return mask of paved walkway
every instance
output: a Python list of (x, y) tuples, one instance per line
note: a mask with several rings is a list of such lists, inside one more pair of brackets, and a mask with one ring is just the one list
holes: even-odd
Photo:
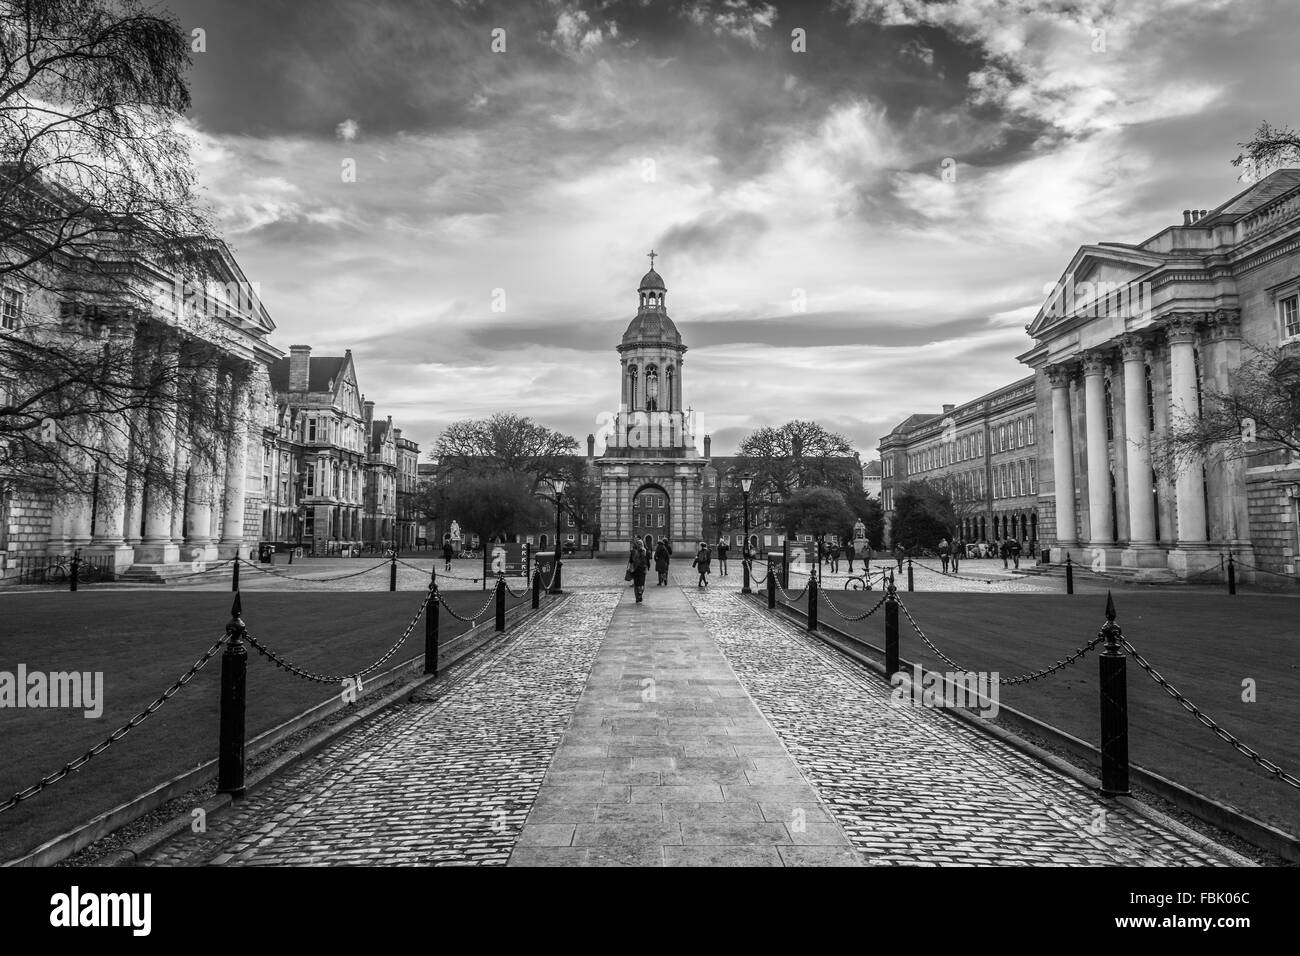
[(1017, 750), (931, 709), (892, 705), (888, 685), (738, 594), (739, 577), (715, 577), (713, 588), (696, 590), (679, 570), (678, 587), (648, 587), (643, 606), (620, 581), (575, 588), (563, 602), (486, 649), (476, 662), (432, 685), (430, 692), (363, 724), (208, 822), (205, 834), (183, 833), (156, 850), (145, 865), (507, 864), (522, 865), (843, 865), (875, 864), (1220, 865), (1236, 861), (1096, 795)]
[(746, 693), (679, 587), (649, 588), (641, 605), (625, 590), (585, 688), (510, 860), (511, 865), (578, 865), (600, 863), (647, 865), (857, 865), (858, 857), (772, 729)]

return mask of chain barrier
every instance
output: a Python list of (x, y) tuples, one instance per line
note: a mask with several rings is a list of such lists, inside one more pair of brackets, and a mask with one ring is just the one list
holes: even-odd
[(1297, 580), (1297, 575), (1274, 571), (1256, 566), (1243, 561), (1234, 557), (1234, 564), (1239, 569), (1246, 569), (1252, 571), (1271, 575), (1293, 581)]
[(1006, 582), (992, 579), (985, 579), (963, 575), (958, 572), (952, 572), (944, 571), (940, 568), (934, 568), (913, 557), (912, 562), (914, 566), (920, 567), (937, 574), (944, 576), (961, 580), (982, 583), (992, 585)]
[(4, 812), (70, 775), (94, 757), (103, 752), (154, 713), (192, 679), (212, 658), (231, 636), (227, 633), (222, 635), (191, 667), (154, 701), (94, 747), (59, 770), (48, 775), (35, 784), (17, 792), (0, 804), (0, 812)]
[(179, 575), (167, 577), (166, 582), (168, 584), (190, 578), (195, 578), (214, 574), (218, 572), (230, 569), (235, 563), (244, 559), (236, 557), (219, 563), (200, 571), (189, 572)]
[(505, 588), (508, 594), (515, 598), (523, 598), (529, 596), (530, 590), (530, 586), (525, 586), (521, 592), (517, 593), (512, 589), (510, 587), (508, 579), (504, 575), (500, 577), (505, 583)]
[(495, 593), (493, 591), (484, 603), (475, 614), (470, 617), (463, 617), (447, 604), (440, 592), (438, 595), (438, 600), (440, 604), (451, 616), (464, 623), (469, 623), (472, 627), (477, 625), (477, 620), (484, 615), (487, 611), (495, 602)]
[[(437, 570), (437, 576), (440, 580), (445, 579), (464, 581), (475, 583), (481, 583), (485, 580), (482, 576), (472, 577), (468, 577), (457, 575), (447, 571)], [(398, 564), (419, 572), (425, 576), (429, 575), (431, 569), (426, 569), (410, 563), (402, 559), (398, 558)]]
[(777, 590), (781, 595), (783, 600), (792, 603), (796, 603), (801, 600), (806, 595), (808, 588), (807, 584), (797, 595), (791, 596), (781, 584), (779, 576), (774, 575), (775, 586)]
[(324, 584), (361, 576), (372, 572), (380, 568), (389, 567), (390, 559), (363, 570), (346, 574), (324, 578), (310, 578), (294, 575), (289, 575), (273, 570), (263, 568), (253, 562), (241, 558), (242, 563), (261, 573), (304, 584)]
[(1300, 779), (1284, 771), (1274, 763), (1262, 757), (1254, 750), (1241, 743), (1237, 737), (1222, 727), (1212, 718), (1197, 707), (1156, 670), (1133, 646), (1127, 639), (1121, 638), (1120, 643), (1127, 650), (1142, 669), (1179, 704), (1218, 737), (1266, 771), (1294, 788), (1300, 789)]
[(249, 644), (276, 666), (300, 678), (317, 683), (340, 683), (347, 679), (362, 677), (381, 666), (390, 659), (407, 640), (416, 623), (422, 618), (433, 595), (432, 588), (427, 592), (415, 616), (411, 620), (395, 643), (378, 659), (363, 669), (340, 675), (324, 675), (309, 671), (297, 665), (268, 648), (250, 633), (245, 634)]
[(887, 593), (881, 597), (874, 607), (863, 614), (856, 616), (849, 616), (844, 614), (833, 602), (830, 597), (830, 590), (820, 591), (819, 599), (824, 601), (829, 608), (838, 616), (845, 621), (854, 622), (863, 621), (870, 617), (884, 605), (887, 599)]

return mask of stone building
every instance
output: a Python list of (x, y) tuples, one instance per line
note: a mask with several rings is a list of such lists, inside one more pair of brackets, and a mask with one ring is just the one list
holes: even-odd
[(1007, 539), (1018, 539), (1028, 553), (1039, 537), (1038, 486), (1038, 418), (1034, 376), (1027, 377), (961, 405), (944, 405), (941, 413), (911, 415), (880, 441), (881, 488), (880, 493), (885, 519), (886, 547), (893, 547), (891, 522), (899, 489), (911, 481), (926, 481), (948, 494), (955, 506), (959, 537), (968, 542), (996, 542)]
[[(174, 410), (160, 416), (167, 423), (148, 430), (89, 418), (82, 422), (63, 420), (58, 427), (75, 430), (83, 449), (100, 448), (102, 455), (87, 454), (82, 465), (94, 482), (57, 493), (38, 492), (23, 473), (0, 477), (0, 577), (14, 577), (50, 558), (78, 551), (110, 575), (156, 580), (195, 570), (211, 561), (249, 555), (259, 530), (262, 488), (248, 479), (261, 473), (259, 433), (267, 416), (268, 366), (282, 355), (266, 339), (275, 326), (248, 279), (223, 243), (211, 242), (202, 245), (203, 277), (184, 279), (161, 270), (155, 263), (125, 253), (110, 267), (120, 284), (94, 294), (66, 291), (77, 286), (52, 270), (42, 281), (10, 276), (0, 290), (0, 320), (6, 333), (20, 337), (30, 329), (56, 330), (71, 343), (104, 342), (132, 354), (141, 367), (181, 368), (186, 349), (213, 350), (217, 357), (176, 383), (216, 413), (205, 417), (192, 412), (194, 401), (172, 399)], [(143, 472), (168, 461), (170, 478), (146, 482)], [(0, 386), (21, 391), (23, 385), (0, 368)], [(172, 494), (159, 491), (162, 481), (172, 484)]]
[(1300, 169), (1276, 171), (1212, 210), (1184, 211), (1182, 221), (1137, 244), (1105, 242), (1080, 247), (1027, 331), (1036, 344), (1019, 358), (1034, 369), (1040, 417), (1053, 453), (1038, 456), (1042, 538), (1051, 542), (1053, 561), (1069, 550), (1086, 549), (1092, 561), (1149, 575), (1186, 575), (1219, 567), (1222, 553), (1235, 552), (1246, 573), (1254, 565), (1285, 575), (1295, 571), (1300, 470), (1291, 454), (1265, 451), (1244, 459), (1217, 454), (1181, 468), (1164, 465), (1156, 451), (1182, 416), (1197, 416), (1208, 387), (1226, 392), (1249, 344), (1300, 350)]
[(369, 422), (374, 402), (362, 402), (350, 349), (342, 356), (312, 356), (310, 345), (291, 345), (289, 356), (274, 363), (270, 369), (270, 383), (275, 395), (277, 430), (284, 432), (277, 442), (276, 462), (271, 474), (276, 504), (267, 506), (281, 521), (292, 501), (297, 501), (297, 534), (306, 550), (323, 554), (362, 547), (364, 537), (365, 490), (369, 443)]
[(391, 415), (384, 420), (374, 420), (374, 402), (366, 402), (366, 431), (368, 438), (368, 450), (366, 466), (365, 520), (364, 539), (373, 549), (384, 550), (391, 548), (396, 538), (398, 467), (397, 433)]
[(417, 546), (419, 516), (415, 501), (418, 490), (418, 468), (419, 444), (402, 436), (402, 428), (394, 431), (397, 458), (396, 491), (397, 532), (396, 537), (399, 548), (410, 549)]
[(701, 533), (702, 475), (704, 460), (696, 450), (692, 417), (684, 403), (683, 362), (687, 347), (666, 308), (666, 285), (654, 268), (652, 252), (651, 268), (638, 283), (638, 307), (617, 348), (620, 358), (620, 409), (611, 426), (604, 455), (593, 462), (600, 475), (600, 548), (604, 552), (626, 553), (635, 537), (652, 543), (662, 536), (676, 542), (698, 541)]

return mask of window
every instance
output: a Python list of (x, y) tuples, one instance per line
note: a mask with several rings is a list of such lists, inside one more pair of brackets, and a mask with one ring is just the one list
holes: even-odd
[(1030, 458), (1028, 466), (1028, 479), (1027, 494), (1036, 494), (1036, 458)]
[(1023, 419), (1017, 422), (1017, 447), (1023, 447), (1025, 444), (1025, 423)]
[(1007, 447), (1007, 429), (1005, 425), (999, 427), (998, 451), (1005, 451)]
[[(1300, 335), (1300, 296), (1293, 295), (1279, 301), (1279, 314), (1284, 339)], [(8, 290), (6, 290), (6, 320), (8, 317)]]
[(0, 292), (0, 328), (7, 330), (13, 330), (17, 328), (22, 303), (21, 294), (17, 289), (6, 287)]
[(1031, 415), (1027, 420), (1027, 444), (1032, 445), (1035, 443), (1034, 432), (1034, 428), (1035, 418)]
[(315, 418), (310, 418), (307, 423), (307, 441), (312, 442), (316, 442), (317, 428), (317, 422)]

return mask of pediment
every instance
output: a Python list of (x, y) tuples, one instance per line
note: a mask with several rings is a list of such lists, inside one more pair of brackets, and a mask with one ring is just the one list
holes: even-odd
[(1029, 335), (1037, 337), (1049, 327), (1117, 292), (1144, 278), (1166, 262), (1162, 255), (1128, 246), (1101, 244), (1081, 247), (1057, 280), (1044, 288), (1045, 301), (1034, 319), (1026, 328)]

